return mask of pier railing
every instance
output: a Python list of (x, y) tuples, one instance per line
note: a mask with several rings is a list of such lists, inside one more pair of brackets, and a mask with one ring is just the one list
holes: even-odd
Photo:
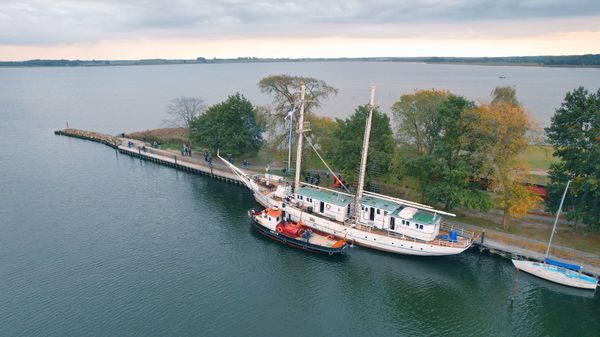
[[(439, 246), (451, 247), (466, 248), (472, 244), (473, 241), (470, 236), (469, 239), (462, 240), (458, 240), (455, 242), (448, 240), (443, 240), (439, 238), (429, 241), (407, 236), (403, 234), (389, 231), (384, 231), (375, 228), (370, 226), (366, 226), (361, 224), (358, 224), (355, 226), (363, 230), (382, 232), (379, 234), (383, 234), (383, 231), (389, 237), (396, 238), (412, 242), (432, 245)], [(464, 231), (465, 235), (464, 237), (467, 238), (466, 234), (470, 231)]]

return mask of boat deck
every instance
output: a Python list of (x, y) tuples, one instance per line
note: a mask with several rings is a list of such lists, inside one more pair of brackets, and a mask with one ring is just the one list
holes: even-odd
[[(475, 232), (466, 231), (462, 229), (457, 230), (457, 240), (453, 242), (449, 240), (445, 240), (440, 238), (441, 235), (445, 235), (449, 238), (449, 232), (452, 227), (446, 224), (442, 224), (439, 234), (434, 240), (428, 241), (423, 240), (407, 236), (402, 234), (376, 228), (377, 227), (368, 226), (360, 224), (356, 224), (356, 228), (380, 235), (385, 236), (392, 237), (413, 242), (425, 243), (431, 245), (450, 247), (460, 247), (465, 248), (469, 247), (476, 238)], [(344, 222), (338, 221), (332, 218), (328, 218), (328, 220), (347, 227), (348, 224)], [(307, 214), (311, 215), (315, 213), (308, 213), (308, 207), (304, 206), (300, 209)], [(274, 199), (278, 201), (284, 201), (279, 198), (271, 196)]]

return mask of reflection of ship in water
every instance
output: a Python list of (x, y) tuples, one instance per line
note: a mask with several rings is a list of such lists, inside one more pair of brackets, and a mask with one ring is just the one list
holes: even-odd
[(534, 275), (527, 273), (519, 273), (518, 278), (519, 288), (527, 290), (528, 287), (533, 286), (537, 289), (542, 288), (562, 295), (579, 296), (577, 297), (589, 298), (591, 299), (595, 297), (596, 292), (581, 288), (569, 287), (542, 279)]

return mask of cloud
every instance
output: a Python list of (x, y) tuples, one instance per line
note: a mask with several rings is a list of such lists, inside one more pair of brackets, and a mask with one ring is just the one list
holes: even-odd
[(534, 22), (549, 19), (565, 19), (570, 23), (565, 27), (534, 25), (535, 30), (526, 29), (517, 33), (536, 34), (557, 33), (559, 29), (599, 30), (600, 2), (592, 0), (559, 1), (555, 0), (493, 0), (470, 1), (466, 0), (412, 0), (402, 1), (380, 0), (363, 1), (349, 0), (308, 0), (300, 1), (278, 0), (225, 0), (203, 1), (181, 0), (133, 0), (129, 1), (67, 0), (20, 0), (0, 2), (0, 45), (56, 45), (120, 39), (184, 37), (201, 38), (313, 37), (338, 36), (353, 37), (396, 37), (471, 34), (478, 31), (494, 35), (511, 34), (511, 21), (523, 27), (523, 21)]

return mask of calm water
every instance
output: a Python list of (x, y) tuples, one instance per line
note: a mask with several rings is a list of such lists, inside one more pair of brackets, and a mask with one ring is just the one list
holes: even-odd
[[(216, 336), (323, 336), (342, 335), (365, 336), (418, 335), (595, 336), (600, 328), (600, 295), (566, 289), (520, 274), (516, 302), (510, 302), (514, 270), (508, 261), (474, 252), (447, 258), (415, 258), (383, 254), (355, 247), (345, 259), (323, 258), (278, 245), (251, 232), (245, 212), (256, 205), (247, 190), (130, 158), (98, 144), (52, 135), (67, 119), (72, 125), (114, 133), (158, 126), (166, 103), (172, 97), (195, 94), (213, 102), (238, 89), (258, 103), (268, 101), (257, 92), (254, 84), (265, 74), (287, 71), (322, 77), (340, 88), (340, 95), (360, 103), (370, 83), (365, 74), (376, 71), (376, 83), (395, 95), (408, 87), (431, 87), (471, 80), (462, 88), (475, 99), (480, 87), (494, 86), (498, 72), (532, 86), (545, 82), (548, 92), (562, 92), (580, 83), (597, 84), (597, 70), (439, 66), (355, 63), (351, 64), (283, 64), (88, 68), (0, 69), (0, 336)], [(339, 98), (332, 102), (336, 115), (344, 115), (346, 105)], [(414, 78), (421, 68), (431, 77), (409, 84), (407, 77)], [(530, 96), (543, 107), (552, 95)], [(480, 89), (483, 97), (492, 89)]]

